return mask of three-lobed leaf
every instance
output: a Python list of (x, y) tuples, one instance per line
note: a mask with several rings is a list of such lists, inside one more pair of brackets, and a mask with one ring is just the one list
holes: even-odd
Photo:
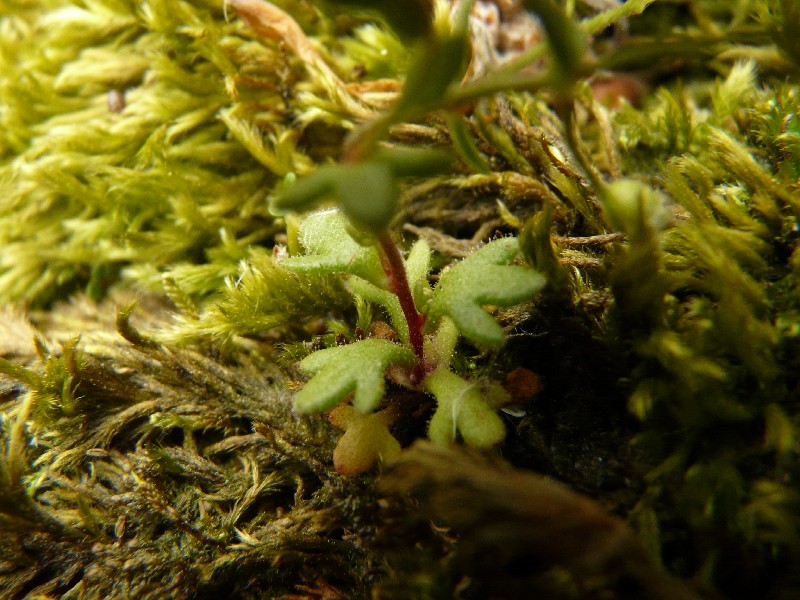
[(314, 375), (295, 397), (295, 409), (302, 413), (319, 412), (331, 409), (349, 394), (354, 393), (353, 406), (362, 413), (371, 411), (378, 407), (384, 394), (385, 386), (385, 372), (392, 364), (411, 368), (417, 360), (412, 350), (382, 339), (367, 339), (350, 344), (329, 348), (315, 352), (301, 361), (299, 367), (306, 373)]
[(519, 244), (517, 238), (501, 238), (490, 243), (444, 272), (435, 290), (430, 307), (430, 315), (435, 316), (447, 316), (455, 323), (462, 335), (474, 343), (492, 347), (502, 344), (504, 337), (503, 328), (481, 307), (485, 305), (510, 306), (526, 300), (545, 286), (546, 279), (543, 275), (526, 267), (508, 264), (519, 252)]
[(505, 428), (495, 409), (484, 399), (479, 389), (476, 385), (465, 380), (446, 369), (437, 369), (424, 380), (423, 388), (436, 397), (437, 409), (429, 424), (429, 438), (434, 442), (445, 445), (454, 442), (458, 432), (469, 446), (476, 448), (488, 448), (502, 441), (505, 436)]
[(358, 475), (370, 469), (376, 462), (391, 460), (400, 453), (400, 443), (391, 435), (390, 428), (398, 418), (396, 410), (391, 407), (374, 413), (362, 414), (352, 406), (344, 404), (336, 407), (330, 412), (329, 419), (332, 424), (345, 432), (336, 445), (333, 455), (335, 467), (340, 474), (348, 476)]
[(299, 235), (300, 242), (307, 254), (283, 259), (280, 264), (284, 268), (297, 273), (320, 275), (324, 274), (349, 273), (356, 275), (376, 285), (382, 285), (385, 280), (385, 275), (376, 249), (371, 246), (364, 246), (355, 241), (348, 232), (347, 222), (337, 210), (327, 210), (310, 215), (301, 225)]

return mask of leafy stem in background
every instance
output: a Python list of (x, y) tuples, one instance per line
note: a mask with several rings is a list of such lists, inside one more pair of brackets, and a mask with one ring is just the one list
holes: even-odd
[[(438, 110), (458, 110), (478, 99), (500, 92), (514, 90), (535, 90), (548, 87), (560, 92), (567, 91), (576, 80), (587, 71), (588, 66), (584, 64), (587, 34), (622, 16), (639, 13), (653, 0), (642, 0), (628, 3), (606, 16), (607, 20), (593, 21), (588, 28), (579, 26), (566, 14), (561, 6), (552, 0), (524, 0), (525, 8), (539, 16), (548, 35), (547, 47), (550, 51), (551, 65), (547, 73), (531, 75), (522, 71), (535, 56), (471, 82), (461, 82), (469, 62), (465, 59), (469, 50), (468, 20), (473, 0), (461, 1), (450, 25), (431, 28), (423, 38), (422, 46), (407, 76), (401, 96), (387, 113), (356, 130), (346, 142), (343, 154), (343, 163), (357, 163), (368, 157), (393, 124), (413, 119)], [(390, 24), (397, 19), (393, 14), (384, 15)]]
[[(348, 163), (360, 162), (372, 154), (380, 140), (384, 138), (393, 124), (409, 120), (441, 108), (448, 89), (462, 78), (468, 66), (467, 56), (469, 43), (468, 28), (468, 19), (474, 0), (461, 0), (452, 22), (447, 19), (432, 22), (417, 51), (417, 57), (408, 73), (401, 96), (387, 113), (357, 129), (346, 142), (343, 151), (343, 162)], [(406, 18), (419, 19), (418, 14), (409, 14)]]

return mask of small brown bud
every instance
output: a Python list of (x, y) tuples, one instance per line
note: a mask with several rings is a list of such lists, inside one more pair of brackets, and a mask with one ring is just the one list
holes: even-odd
[(508, 373), (504, 387), (512, 397), (514, 403), (528, 402), (540, 392), (543, 388), (543, 384), (539, 375), (528, 369), (523, 367), (519, 367)]
[(385, 339), (394, 342), (398, 341), (398, 334), (390, 325), (382, 321), (375, 321), (370, 325), (369, 332), (369, 338)]

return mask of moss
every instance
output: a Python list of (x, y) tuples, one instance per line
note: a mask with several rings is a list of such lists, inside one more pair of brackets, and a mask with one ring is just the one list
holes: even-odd
[[(564, 44), (536, 45), (518, 55), (483, 22), (473, 22), (470, 41), (438, 2), (432, 27), (392, 32), (397, 14), (333, 16), (328, 6), (309, 1), (276, 2), (277, 29), (258, 33), (221, 2), (0, 1), (0, 460), (0, 589), (5, 597), (467, 597), (535, 591), (553, 598), (658, 598), (653, 582), (668, 582), (687, 596), (795, 598), (800, 541), (798, 476), (800, 362), (798, 92), (797, 11), (788, 0), (664, 2), (568, 3), (575, 14), (547, 13), (557, 3), (529, 2), (543, 17), (534, 41), (567, 27)], [(348, 479), (335, 471), (331, 456), (340, 433), (322, 418), (294, 415), (291, 400), (302, 384), (298, 362), (318, 349), (360, 339), (377, 322), (391, 319), (379, 302), (355, 301), (337, 274), (291, 273), (279, 264), (300, 252), (298, 217), (272, 215), (267, 200), (323, 165), (346, 187), (349, 172), (383, 160), (377, 147), (402, 145), (451, 151), (462, 159), (444, 170), (397, 182), (397, 208), (379, 213), (408, 243), (423, 236), (434, 251), (432, 281), (448, 280), (444, 268), (496, 235), (519, 234), (522, 259), (546, 275), (549, 286), (521, 306), (492, 308), (508, 340), (498, 350), (458, 343), (452, 368), (488, 396), (518, 366), (537, 373), (544, 390), (502, 412), (506, 441), (491, 459), (449, 450), (407, 450), (378, 489), (374, 473)], [(630, 552), (591, 557), (540, 552), (557, 534), (508, 532), (537, 523), (510, 495), (523, 488), (532, 508), (552, 502), (530, 470), (558, 479), (593, 499), (555, 495), (576, 510), (555, 518), (586, 553), (621, 534)], [(424, 395), (389, 382), (385, 392), (408, 411), (386, 425), (405, 446), (423, 434), (434, 407)], [(496, 15), (510, 32), (519, 22), (512, 11)], [(504, 558), (489, 567), (475, 559), (488, 551)], [(421, 283), (412, 292), (421, 304), (431, 289)], [(434, 55), (423, 78), (414, 66)], [(468, 58), (493, 67), (468, 69)]]

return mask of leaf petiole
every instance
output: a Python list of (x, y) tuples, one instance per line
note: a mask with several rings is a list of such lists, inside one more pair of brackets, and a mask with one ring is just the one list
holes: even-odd
[(418, 383), (425, 377), (425, 365), (423, 329), (425, 322), (425, 317), (417, 311), (409, 284), (404, 261), (399, 249), (388, 231), (384, 231), (378, 238), (382, 258), (381, 262), (388, 278), (389, 288), (397, 297), (408, 325), (409, 335), (409, 340), (418, 359), (418, 363), (411, 375), (413, 383)]

